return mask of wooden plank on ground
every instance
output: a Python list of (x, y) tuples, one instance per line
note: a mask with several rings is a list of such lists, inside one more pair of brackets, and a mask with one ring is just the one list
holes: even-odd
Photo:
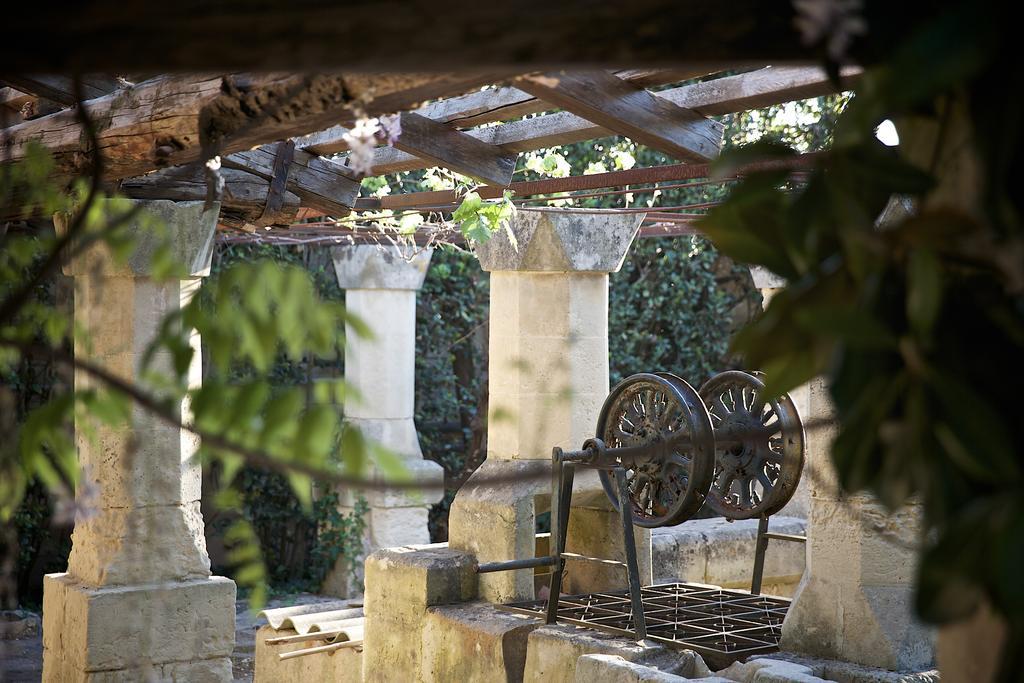
[(681, 161), (703, 162), (716, 157), (721, 149), (723, 125), (691, 110), (687, 109), (605, 71), (588, 71), (561, 72), (519, 77), (516, 86), (535, 96), (627, 137), (635, 142), (661, 151)]
[(507, 186), (511, 181), (518, 155), (504, 151), (497, 147), (483, 142), (443, 123), (438, 122), (415, 113), (406, 112), (401, 114), (401, 133), (393, 145), (399, 149), (433, 163), (494, 186)]

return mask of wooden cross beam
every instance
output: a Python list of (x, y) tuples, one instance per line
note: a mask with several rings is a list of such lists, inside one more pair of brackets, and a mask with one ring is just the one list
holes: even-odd
[(631, 83), (605, 71), (590, 71), (564, 72), (519, 77), (516, 83), (518, 87), (550, 103), (563, 108), (605, 128), (625, 136), (636, 142), (661, 151), (681, 161), (702, 162), (716, 157), (721, 149), (723, 129), (722, 124), (653, 94), (642, 87)]
[[(531, 114), (542, 112), (549, 108), (544, 102), (526, 92), (511, 86), (503, 86), (469, 93), (428, 103), (417, 109), (414, 113), (462, 129), (500, 121), (510, 121)], [(713, 73), (718, 69), (714, 67), (703, 67), (666, 69), (636, 69), (618, 72), (619, 77), (642, 87), (659, 86)], [(346, 151), (348, 147), (345, 136), (348, 132), (347, 128), (339, 125), (296, 139), (296, 146), (322, 155), (328, 155)]]
[[(789, 101), (836, 93), (836, 88), (821, 68), (813, 67), (767, 67), (756, 71), (659, 91), (655, 96), (708, 116), (719, 115), (760, 108)], [(559, 112), (495, 126), (467, 130), (466, 134), (508, 152), (523, 152), (558, 146), (616, 134), (611, 130), (569, 112)], [(394, 148), (380, 147), (374, 151), (373, 174), (384, 175), (429, 167), (434, 164)], [(852, 88), (859, 78), (860, 69), (844, 69), (841, 80), (841, 88)], [(319, 137), (320, 146), (329, 144), (325, 137)]]
[[(296, 194), (286, 190), (283, 195), (281, 205), (278, 209), (269, 214), (265, 210), (269, 197), (269, 183), (259, 176), (232, 168), (224, 168), (220, 171), (226, 184), (221, 199), (220, 223), (235, 228), (243, 228), (247, 225), (289, 224), (294, 220), (302, 202)], [(140, 199), (168, 199), (176, 201), (201, 201), (206, 199), (208, 189), (205, 169), (200, 164), (190, 164), (124, 180), (121, 187), (122, 192), (128, 196)]]
[(510, 184), (515, 167), (518, 154), (506, 152), (495, 146), (481, 141), (445, 124), (415, 113), (405, 113), (401, 114), (401, 132), (393, 147), (428, 161), (494, 186), (506, 186)]
[[(359, 193), (360, 183), (343, 164), (311, 154), (303, 150), (295, 149), (288, 174), (287, 189), (299, 197), (303, 206), (320, 210), (326, 215), (337, 217), (347, 216)], [(275, 145), (265, 145), (249, 151), (237, 153), (224, 158), (222, 162), (225, 167), (238, 169), (253, 174), (269, 182), (274, 176)]]

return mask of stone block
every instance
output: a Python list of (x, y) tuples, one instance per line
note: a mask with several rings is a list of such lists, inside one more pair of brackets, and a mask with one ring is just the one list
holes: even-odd
[[(625, 562), (626, 557), (620, 513), (612, 509), (605, 497), (605, 505), (590, 507), (572, 507), (570, 511), (566, 550), (581, 555)], [(589, 593), (628, 588), (628, 579), (625, 567), (578, 560), (567, 561), (562, 592), (570, 594)], [(634, 526), (634, 540), (641, 585), (652, 584), (651, 530)]]
[[(934, 670), (904, 671), (892, 671), (841, 661), (803, 656), (785, 652), (754, 656), (745, 663), (739, 663), (717, 673), (721, 676), (727, 676), (730, 680), (775, 683), (805, 683), (823, 681), (834, 681), (838, 683), (937, 683), (940, 679), (938, 672)], [(980, 681), (989, 679), (976, 678), (964, 679), (954, 678), (953, 681)]]
[(84, 679), (91, 674), (124, 672), (124, 680), (141, 680), (140, 671), (151, 668), (161, 676), (159, 668), (168, 665), (188, 665), (209, 662), (201, 668), (213, 672), (223, 669), (218, 660), (229, 658), (234, 646), (235, 583), (222, 577), (170, 583), (92, 588), (77, 583), (67, 574), (52, 574), (45, 577), (44, 604), (44, 681)]
[(269, 638), (297, 635), (293, 629), (274, 630), (270, 625), (263, 625), (257, 630), (256, 643), (254, 683), (280, 683), (288, 681), (311, 683), (325, 681), (336, 683), (362, 683), (362, 648), (345, 648), (328, 652), (304, 656), (281, 661), (278, 655), (315, 646), (324, 645), (324, 641), (310, 641), (272, 645), (267, 645), (265, 641)]
[(654, 667), (667, 673), (682, 674), (693, 671), (694, 664), (693, 653), (672, 650), (649, 641), (638, 642), (589, 629), (568, 625), (551, 625), (536, 629), (529, 635), (524, 678), (525, 682), (576, 681), (576, 669), (578, 660), (585, 655), (598, 654), (617, 656), (627, 661)]
[(352, 245), (332, 248), (331, 253), (339, 286), (343, 289), (374, 289), (417, 290), (421, 288), (430, 262), (433, 250), (413, 246), (381, 245)]
[(785, 650), (824, 658), (839, 659), (867, 666), (893, 670), (919, 670), (931, 668), (933, 659), (933, 633), (916, 619), (913, 612), (913, 597), (908, 586), (863, 586), (846, 577), (819, 573), (812, 564), (811, 571), (802, 580), (783, 626), (781, 646)]
[(574, 272), (578, 271), (610, 273), (618, 270), (643, 218), (643, 214), (618, 214), (599, 211), (590, 212), (573, 209), (546, 208), (542, 209), (520, 209), (510, 223), (510, 230), (515, 236), (515, 245), (505, 231), (498, 231), (487, 241), (476, 246), (476, 252), (484, 271)]
[(428, 608), (424, 623), (422, 648), (424, 655), (420, 680), (442, 683), (450, 681), (504, 681), (515, 683), (522, 681), (526, 658), (528, 634), (540, 625), (538, 619), (501, 611), (488, 604), (472, 603), (461, 605)]
[[(135, 243), (135, 250), (125, 263), (118, 263), (104, 242), (94, 243), (81, 255), (64, 265), (64, 274), (77, 277), (96, 272), (108, 277), (141, 277), (150, 275), (154, 252), (163, 245), (169, 246), (174, 256), (192, 276), (208, 275), (212, 257), (213, 241), (220, 205), (215, 203), (206, 211), (204, 201), (133, 200), (117, 199), (99, 199), (99, 204), (108, 216), (112, 218), (122, 215), (136, 206), (142, 205), (142, 212), (133, 219), (126, 222), (121, 229), (130, 235)], [(69, 226), (69, 215), (55, 214), (54, 223), (58, 234), (63, 234)]]
[[(721, 518), (690, 520), (683, 525), (652, 530), (653, 573), (657, 581), (675, 579), (682, 581), (715, 585), (727, 588), (749, 589), (752, 575), (758, 520), (741, 520), (730, 523)], [(766, 555), (762, 586), (764, 591), (779, 595), (791, 595), (802, 575), (805, 564), (804, 544), (784, 541), (770, 541)], [(771, 518), (769, 529), (774, 532), (801, 535), (805, 532), (805, 523), (802, 519), (777, 516)]]
[(368, 557), (365, 564), (366, 587), (364, 610), (366, 616), (363, 670), (365, 681), (417, 680), (422, 659), (421, 647), (425, 616), (428, 607), (465, 602), (476, 597), (477, 580), (475, 559), (468, 553), (450, 549), (441, 545), (392, 548), (377, 551)]
[(367, 527), (368, 531), (368, 545), (373, 549), (423, 545), (429, 544), (428, 519), (429, 511), (427, 507), (381, 508), (375, 507), (370, 509)]
[[(593, 683), (597, 681), (604, 683), (683, 683), (696, 680), (707, 681), (707, 678), (694, 678), (696, 667), (679, 667), (686, 671), (686, 676), (661, 670), (657, 668), (628, 661), (619, 656), (602, 654), (582, 655), (577, 661), (574, 679), (576, 683)], [(693, 656), (696, 665), (700, 658), (690, 651), (686, 651), (684, 654)]]
[(78, 520), (72, 535), (72, 549), (68, 561), (69, 571), (77, 581), (94, 586), (118, 585), (204, 578), (210, 576), (210, 561), (206, 550), (202, 515), (199, 501), (185, 505), (133, 508), (108, 508), (98, 510), (92, 517)]
[[(449, 546), (472, 553), (482, 563), (534, 557), (536, 501), (541, 495), (550, 499), (550, 463), (538, 460), (528, 461), (494, 460), (488, 459), (478, 468), (459, 492), (452, 505), (449, 517)], [(480, 596), (488, 601), (502, 603), (533, 598), (533, 570), (480, 574)], [(486, 480), (501, 478), (498, 484)]]

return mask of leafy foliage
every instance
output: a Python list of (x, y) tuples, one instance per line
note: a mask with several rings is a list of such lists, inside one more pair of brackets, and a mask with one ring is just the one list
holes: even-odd
[[(1024, 629), (1024, 596), (1017, 575), (1024, 556), (1024, 465), (1019, 454), (1024, 432), (1017, 410), (1017, 384), (1011, 376), (1024, 349), (1024, 236), (1021, 224), (1021, 196), (1011, 178), (1020, 157), (1019, 110), (1010, 82), (1019, 82), (1019, 74), (1009, 72), (1016, 56), (999, 39), (999, 14), (964, 2), (922, 18), (916, 29), (894, 44), (870, 42), (864, 49), (878, 57), (837, 126), (833, 148), (803, 186), (789, 187), (784, 173), (762, 173), (745, 180), (702, 226), (725, 253), (770, 268), (788, 281), (763, 316), (737, 338), (735, 347), (766, 372), (771, 389), (782, 392), (822, 372), (827, 377), (841, 428), (831, 454), (845, 491), (870, 490), (892, 509), (914, 499), (923, 503), (925, 528), (917, 588), (917, 611), (929, 621), (942, 622), (967, 617), (984, 597), (1009, 621), (1011, 638), (1004, 649), (1003, 680), (1016, 679), (1021, 670)], [(873, 134), (885, 117), (894, 119), (902, 142), (888, 149)]]

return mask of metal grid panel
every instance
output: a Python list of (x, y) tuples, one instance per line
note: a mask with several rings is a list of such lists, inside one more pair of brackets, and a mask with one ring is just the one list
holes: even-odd
[[(782, 623), (790, 604), (789, 599), (680, 583), (671, 583), (641, 588), (641, 595), (647, 627), (648, 638), (681, 649), (694, 649), (711, 664), (722, 667), (751, 655), (778, 651)], [(583, 595), (563, 596), (559, 599), (558, 620), (619, 635), (635, 637), (629, 591), (623, 590)], [(546, 600), (511, 603), (503, 608), (533, 615), (546, 613)]]

